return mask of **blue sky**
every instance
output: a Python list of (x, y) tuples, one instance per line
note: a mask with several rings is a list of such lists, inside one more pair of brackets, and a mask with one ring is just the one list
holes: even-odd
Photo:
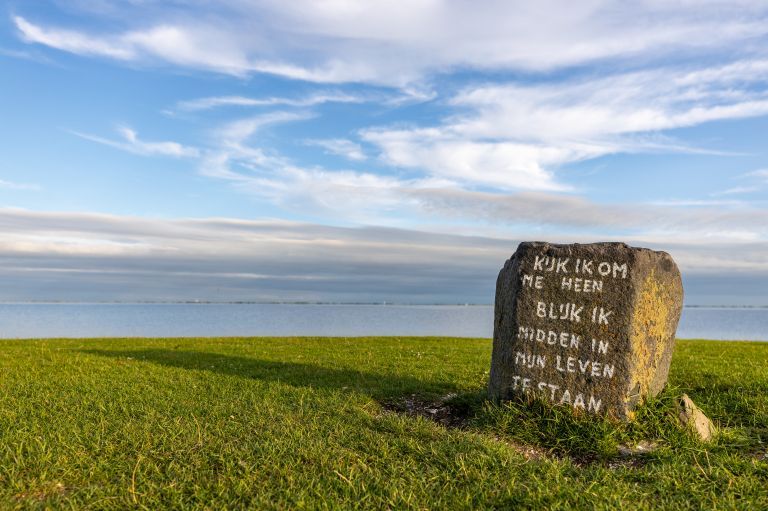
[(58, 0), (9, 1), (0, 18), (0, 214), (1, 300), (299, 300), (491, 303), (496, 272), (522, 239), (561, 242), (618, 241), (670, 251), (684, 272), (688, 304), (768, 304), (768, 32), (768, 5), (764, 2), (456, 2), (248, 1)]

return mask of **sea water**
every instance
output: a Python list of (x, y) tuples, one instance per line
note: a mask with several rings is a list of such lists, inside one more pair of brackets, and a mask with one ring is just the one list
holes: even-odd
[[(493, 305), (379, 305), (289, 304), (154, 304), (0, 304), (0, 338), (106, 337), (275, 336), (426, 336), (491, 337), (493, 333)], [(768, 308), (702, 308), (684, 308), (677, 334), (678, 338), (690, 338), (768, 341)]]

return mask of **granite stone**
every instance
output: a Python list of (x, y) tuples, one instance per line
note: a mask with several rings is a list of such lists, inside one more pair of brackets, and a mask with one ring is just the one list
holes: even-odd
[(575, 410), (609, 416), (621, 420), (631, 420), (635, 408), (645, 397), (657, 395), (666, 383), (674, 345), (675, 333), (682, 308), (683, 291), (679, 270), (669, 254), (619, 243), (557, 244), (542, 242), (523, 242), (501, 270), (497, 282), (495, 304), (494, 337), (488, 395), (496, 401), (520, 397), (539, 397), (558, 405), (572, 406)]

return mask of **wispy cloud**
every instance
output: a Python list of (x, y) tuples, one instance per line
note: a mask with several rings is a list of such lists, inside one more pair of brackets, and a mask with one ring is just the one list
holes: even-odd
[(419, 81), (428, 74), (456, 68), (548, 70), (619, 57), (661, 55), (671, 57), (703, 50), (727, 52), (732, 46), (744, 45), (765, 34), (768, 9), (762, 2), (709, 2), (697, 4), (644, 1), (628, 5), (607, 0), (584, 3), (546, 1), (523, 7), (505, 2), (491, 2), (480, 7), (466, 2), (394, 2), (362, 6), (351, 2), (319, 3), (309, 0), (257, 3), (233, 0), (211, 3), (197, 3), (194, 18), (176, 9), (154, 8), (147, 17), (132, 16), (140, 6), (122, 5), (122, 19), (142, 22), (127, 22), (125, 31), (110, 34), (44, 26), (17, 15), (13, 20), (25, 40), (75, 53), (135, 61), (156, 59), (180, 66), (237, 75), (259, 72), (315, 82), (364, 82), (405, 86)]
[(274, 111), (271, 112), (231, 121), (214, 129), (212, 135), (212, 147), (206, 151), (201, 160), (200, 167), (201, 174), (211, 177), (233, 181), (240, 183), (264, 178), (259, 176), (290, 165), (290, 161), (278, 154), (273, 153), (253, 144), (251, 139), (261, 130), (269, 126), (306, 120), (314, 116), (312, 112)]
[(692, 69), (664, 67), (587, 79), (572, 78), (563, 81), (532, 85), (504, 84), (471, 87), (451, 99), (454, 105), (467, 108), (473, 113), (465, 116), (450, 127), (457, 132), (468, 135), (489, 137), (500, 136), (539, 140), (581, 140), (686, 127), (716, 120), (761, 116), (768, 112), (768, 60), (758, 59), (717, 66)]
[(710, 195), (714, 197), (731, 195), (752, 194), (762, 191), (768, 187), (768, 169), (758, 169), (738, 176), (742, 181), (746, 181), (751, 184), (728, 188), (722, 191), (714, 192)]
[[(574, 229), (600, 237), (609, 232), (634, 236), (719, 240), (766, 240), (763, 225), (768, 224), (768, 212), (741, 201), (711, 198), (657, 201), (651, 203), (601, 204), (574, 193), (550, 193), (559, 189), (551, 177), (541, 166), (526, 173), (510, 167), (506, 176), (500, 169), (497, 181), (492, 181), (493, 157), (498, 157), (498, 161), (515, 161), (524, 150), (516, 147), (507, 154), (495, 155), (492, 149), (503, 145), (499, 143), (466, 148), (459, 144), (445, 143), (446, 153), (437, 159), (430, 136), (438, 136), (427, 130), (406, 141), (412, 144), (397, 154), (394, 147), (387, 147), (387, 155), (403, 156), (394, 164), (429, 170), (425, 174), (407, 177), (397, 174), (383, 175), (370, 171), (328, 169), (302, 166), (279, 154), (270, 153), (253, 140), (254, 132), (273, 121), (287, 122), (301, 119), (287, 113), (276, 113), (232, 123), (217, 131), (219, 147), (203, 165), (205, 175), (231, 180), (239, 190), (277, 205), (284, 209), (320, 218), (397, 226), (404, 217), (409, 224), (447, 219), (468, 225), (471, 232), (478, 222), (505, 227), (502, 232), (527, 232), (532, 228), (558, 234)], [(472, 165), (486, 173), (474, 175), (471, 168), (459, 166), (469, 161), (462, 151), (477, 150), (478, 158)], [(496, 191), (471, 191), (467, 187), (481, 182), (494, 183)], [(538, 192), (514, 192), (508, 189), (513, 179), (525, 179), (517, 188), (527, 190), (539, 188)], [(364, 133), (367, 140), (385, 146), (378, 133)], [(571, 156), (553, 150), (547, 163)], [(528, 161), (538, 164), (540, 155), (534, 153)], [(589, 146), (582, 146), (583, 155), (589, 156)], [(335, 149), (357, 149), (343, 144)], [(423, 159), (413, 160), (415, 154)]]
[(175, 108), (184, 111), (200, 111), (229, 106), (257, 107), (266, 106), (279, 106), (308, 107), (326, 103), (359, 103), (367, 101), (366, 97), (359, 95), (336, 93), (324, 93), (320, 92), (303, 97), (294, 98), (280, 97), (257, 98), (240, 96), (218, 96), (201, 98), (179, 102)]
[(737, 201), (697, 201), (692, 204), (688, 201), (670, 201), (663, 203), (634, 203), (612, 204), (598, 203), (581, 196), (533, 192), (524, 192), (513, 194), (498, 194), (483, 192), (472, 192), (459, 189), (425, 187), (421, 189), (403, 189), (423, 210), (433, 212), (436, 217), (460, 219), (472, 218), (486, 221), (494, 225), (507, 225), (509, 230), (527, 232), (533, 226), (538, 233), (545, 227), (546, 232), (562, 234), (575, 228), (576, 232), (598, 236), (613, 233), (617, 236), (627, 236), (650, 240), (671, 232), (676, 239), (691, 242), (700, 239), (725, 241), (734, 237), (768, 241), (768, 234), (762, 226), (768, 224), (768, 211), (749, 206)]
[[(587, 64), (606, 59), (633, 57), (647, 66), (630, 72), (620, 65), (610, 74), (571, 73), (527, 81), (474, 82), (448, 97), (446, 113), (439, 122), (364, 126), (359, 131), (360, 140), (333, 138), (311, 142), (354, 161), (364, 161), (360, 141), (376, 146), (381, 163), (419, 175), (416, 179), (441, 180), (470, 189), (565, 191), (574, 189), (557, 175), (560, 167), (621, 152), (717, 152), (650, 135), (663, 131), (721, 120), (768, 115), (768, 59), (759, 51), (746, 52), (740, 59), (734, 57), (746, 43), (768, 35), (768, 6), (758, 2), (736, 5), (714, 2), (697, 6), (695, 16), (686, 5), (649, 2), (621, 6), (606, 0), (586, 4), (546, 3), (522, 8), (500, 2), (484, 8), (458, 3), (417, 2), (404, 9), (396, 3), (362, 8), (343, 2), (320, 7), (312, 1), (254, 5), (233, 0), (212, 5), (198, 5), (194, 22), (171, 11), (153, 10), (169, 16), (143, 18), (140, 26), (131, 25), (122, 32), (103, 34), (44, 26), (15, 15), (14, 21), (24, 40), (75, 53), (138, 62), (165, 62), (179, 66), (243, 76), (259, 72), (313, 82), (383, 84), (399, 87), (404, 101), (433, 99), (435, 92), (429, 84), (435, 76), (469, 68), (481, 72), (490, 70), (539, 71)], [(235, 131), (254, 132), (254, 123), (269, 122), (261, 120), (236, 121), (220, 130), (223, 150), (206, 155), (206, 174), (238, 179), (229, 164), (254, 167), (276, 158), (283, 165), (286, 160), (263, 147), (249, 145)], [(178, 111), (201, 111), (228, 106), (306, 108), (325, 103), (353, 103), (366, 101), (365, 95), (319, 90), (302, 97), (210, 96), (178, 102)], [(151, 147), (127, 138), (125, 142), (80, 134), (94, 140), (137, 152), (173, 153), (174, 147)], [(690, 55), (706, 51), (710, 66), (675, 60), (677, 54)], [(397, 107), (397, 98), (380, 100)]]
[[(518, 239), (537, 237), (559, 241), (621, 240), (670, 250), (686, 272), (768, 274), (768, 211), (759, 193), (768, 188), (768, 169), (729, 178), (728, 171), (762, 156), (752, 154), (717, 173), (717, 178), (686, 192), (664, 190), (630, 202), (619, 188), (599, 190), (601, 199), (578, 180), (579, 162), (635, 153), (690, 153), (735, 158), (721, 138), (694, 139), (685, 128), (768, 115), (768, 3), (751, 0), (691, 2), (636, 1), (450, 2), (419, 0), (370, 3), (302, 0), (288, 2), (223, 0), (216, 2), (79, 2), (57, 21), (43, 10), (11, 16), (23, 48), (55, 60), (59, 51), (128, 65), (138, 76), (142, 68), (172, 69), (180, 96), (163, 100), (185, 129), (170, 134), (161, 127), (121, 126), (113, 136), (89, 129), (70, 132), (86, 140), (142, 156), (181, 158), (205, 177), (223, 180), (258, 203), (258, 210), (344, 225), (385, 225), (390, 227), (344, 228), (276, 221), (256, 222), (215, 218), (166, 220), (103, 215), (0, 210), (0, 274), (25, 276), (0, 292), (21, 292), (53, 274), (52, 294), (78, 282), (108, 297), (121, 288), (136, 297), (214, 298), (221, 286), (235, 299), (386, 299), (390, 296), (414, 296), (428, 301), (489, 296), (499, 264), (513, 251)], [(319, 166), (321, 151), (349, 161)], [(34, 186), (0, 180), (0, 189), (33, 190)], [(5, 50), (5, 55), (27, 59), (27, 51)], [(605, 174), (621, 158), (604, 158)], [(664, 192), (673, 199), (652, 201)], [(197, 128), (194, 139), (181, 136)]]
[(666, 67), (587, 79), (573, 78), (532, 84), (508, 83), (473, 85), (457, 93), (448, 102), (459, 110), (432, 126), (363, 129), (362, 139), (379, 147), (384, 161), (395, 166), (414, 168), (470, 186), (491, 186), (504, 189), (563, 190), (569, 188), (558, 181), (555, 171), (564, 165), (611, 154), (639, 152), (678, 152), (711, 153), (713, 149), (689, 147), (667, 138), (642, 138), (666, 130), (699, 125), (711, 121), (768, 115), (768, 60), (752, 60), (719, 66), (680, 70)]
[(660, 206), (683, 207), (700, 207), (723, 206), (736, 206), (743, 205), (743, 202), (735, 199), (728, 200), (722, 199), (662, 199), (653, 201), (649, 204)]
[(305, 141), (305, 144), (323, 148), (328, 153), (340, 156), (353, 161), (363, 161), (368, 158), (365, 154), (361, 145), (350, 140), (346, 139), (311, 139)]
[(87, 55), (103, 56), (121, 60), (132, 60), (136, 58), (137, 54), (132, 48), (115, 44), (96, 36), (87, 35), (75, 30), (52, 29), (39, 26), (28, 21), (20, 16), (14, 16), (13, 21), (26, 42), (41, 44), (72, 53)]
[(129, 152), (136, 154), (148, 156), (167, 156), (179, 158), (196, 158), (201, 154), (198, 148), (183, 145), (177, 142), (170, 141), (152, 142), (141, 140), (133, 129), (124, 126), (120, 126), (117, 131), (122, 136), (122, 140), (115, 140), (72, 130), (70, 132), (78, 137)]
[(13, 182), (5, 180), (0, 179), (0, 189), (16, 190), (27, 191), (40, 191), (41, 187), (36, 184), (23, 183)]
[(710, 195), (716, 197), (720, 196), (735, 195), (751, 193), (758, 191), (762, 188), (758, 186), (738, 186), (736, 187), (732, 187), (718, 192), (714, 192)]
[(513, 141), (491, 142), (454, 136), (440, 127), (424, 129), (394, 130), (381, 129), (365, 130), (362, 135), (364, 140), (379, 147), (382, 152), (382, 160), (389, 165), (422, 170), (432, 177), (472, 186), (483, 185), (500, 189), (565, 190), (570, 188), (557, 182), (551, 168), (558, 165), (605, 154), (605, 151), (585, 144), (571, 144), (567, 146), (553, 146), (529, 144)]
[(15, 59), (24, 60), (41, 63), (48, 65), (57, 65), (54, 61), (43, 54), (42, 52), (38, 51), (21, 50), (13, 48), (6, 48), (0, 47), (0, 56)]
[(268, 113), (256, 115), (229, 122), (215, 129), (215, 135), (217, 139), (221, 141), (223, 145), (234, 146), (243, 143), (258, 131), (265, 127), (274, 125), (307, 120), (313, 118), (315, 114), (308, 112), (278, 111), (273, 111)]

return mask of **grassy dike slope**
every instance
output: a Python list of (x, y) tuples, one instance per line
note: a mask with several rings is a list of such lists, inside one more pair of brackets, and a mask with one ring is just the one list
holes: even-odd
[[(490, 356), (490, 340), (426, 338), (234, 338), (226, 339), (137, 339), (0, 341), (0, 509), (54, 508), (99, 509), (347, 508), (392, 509), (489, 508), (768, 509), (768, 344), (680, 340), (673, 362), (669, 390), (642, 410), (639, 422), (629, 426), (615, 426), (599, 420), (573, 417), (566, 410), (523, 405), (490, 406), (482, 400)], [(686, 391), (723, 430), (716, 444), (704, 446), (676, 428), (668, 415), (674, 395)], [(621, 457), (617, 446), (645, 439), (657, 441), (660, 447), (649, 456)], [(448, 427), (412, 413), (449, 394), (456, 394), (433, 414), (461, 427)]]

